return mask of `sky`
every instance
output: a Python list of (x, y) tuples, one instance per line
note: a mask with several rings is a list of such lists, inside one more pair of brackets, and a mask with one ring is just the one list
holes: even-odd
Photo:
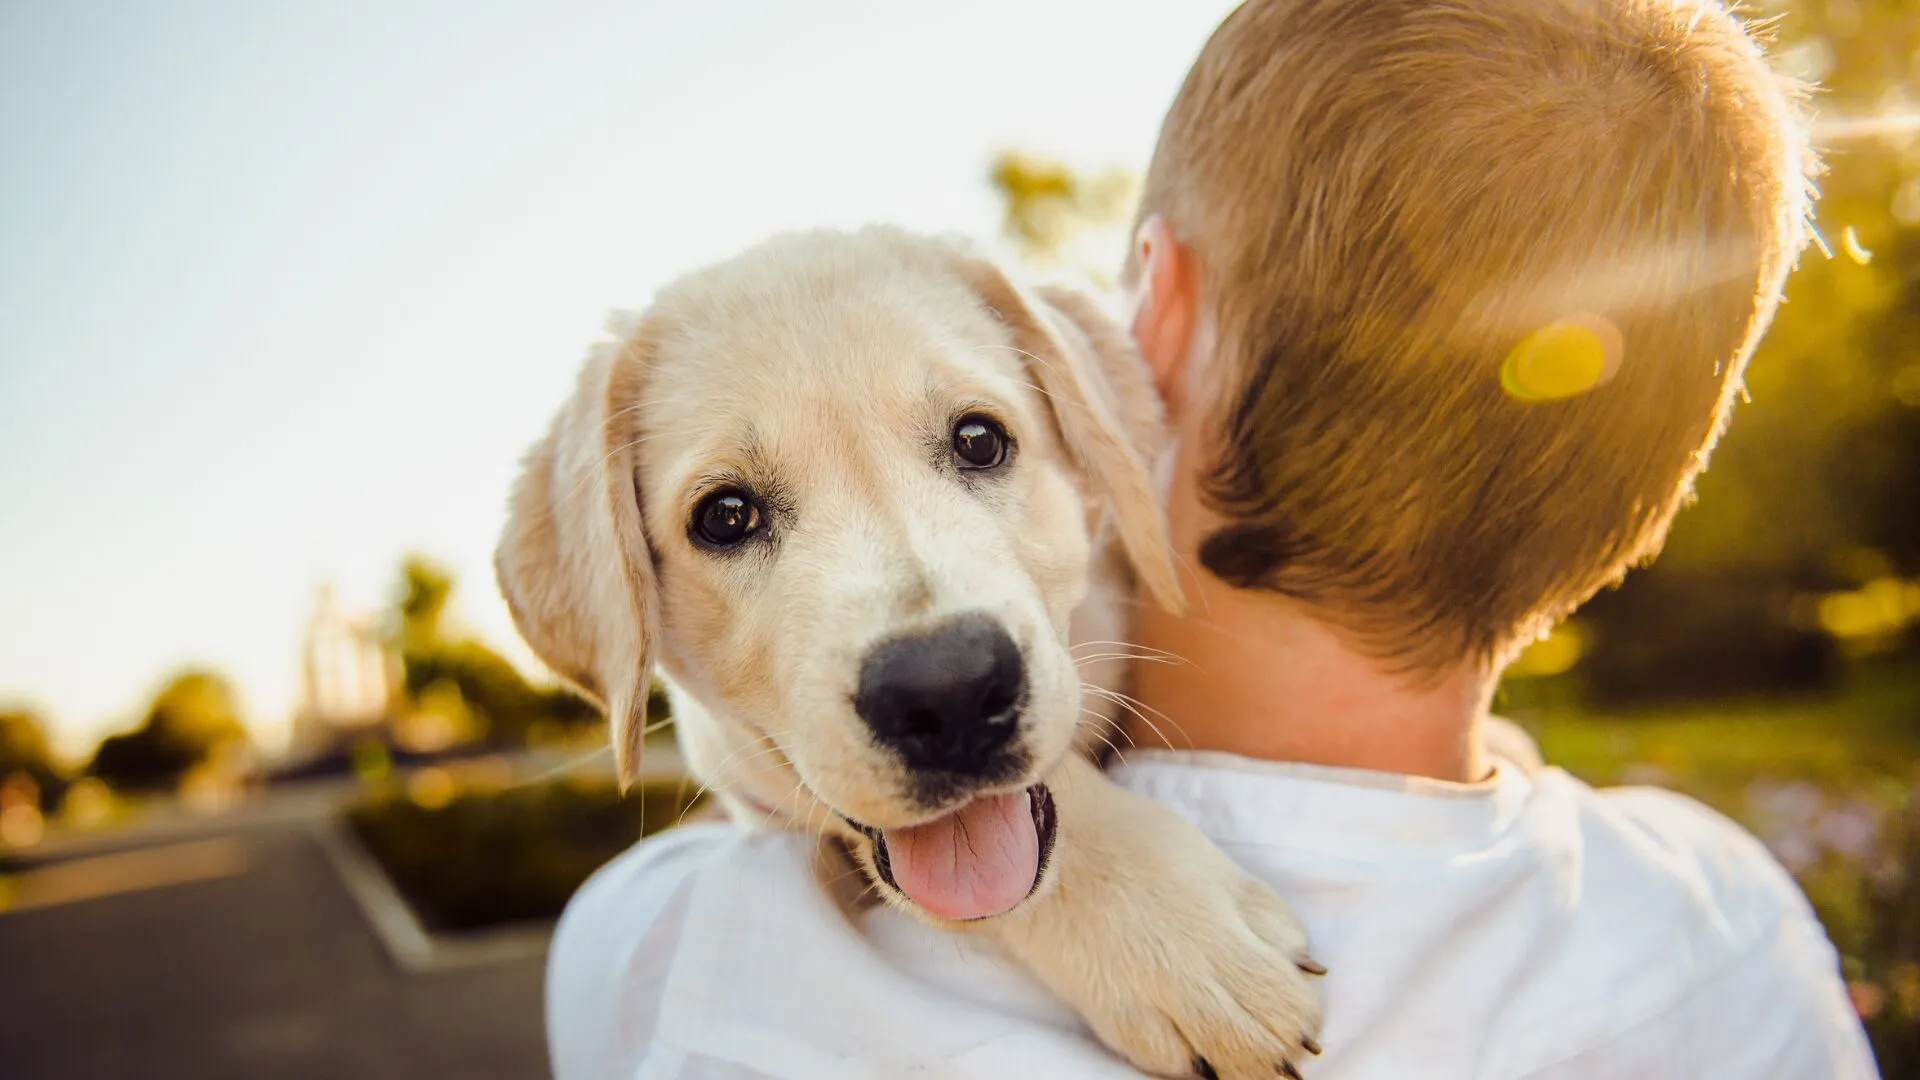
[(323, 582), (358, 609), (384, 602), (404, 551), (428, 553), (459, 575), (454, 608), (465, 625), (518, 661), (529, 662), (493, 585), (489, 562), (518, 455), (540, 434), (610, 310), (639, 308), (666, 280), (781, 229), (878, 221), (992, 237), (1000, 208), (984, 176), (995, 150), (1030, 148), (1088, 167), (1144, 165), (1160, 118), (1190, 61), (1232, 0), (1149, 3), (986, 0), (957, 4), (752, 0), (705, 3), (252, 2), (9, 0), (0, 11), (0, 701), (42, 710), (64, 752), (83, 754), (102, 733), (131, 726), (169, 673), (194, 662), (228, 673), (264, 746), (281, 745), (297, 698), (300, 635)]

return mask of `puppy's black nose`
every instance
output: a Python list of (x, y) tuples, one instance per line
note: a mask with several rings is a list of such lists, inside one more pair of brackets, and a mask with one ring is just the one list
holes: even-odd
[(863, 663), (854, 707), (882, 744), (897, 751), (909, 768), (976, 775), (989, 771), (1015, 731), (1027, 688), (1020, 650), (997, 621), (981, 615), (967, 615), (927, 633), (888, 639), (874, 647)]

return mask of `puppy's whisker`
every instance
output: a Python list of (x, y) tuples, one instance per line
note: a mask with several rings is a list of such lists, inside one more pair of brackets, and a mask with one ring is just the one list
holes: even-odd
[(1122, 640), (1088, 640), (1075, 643), (1070, 647), (1069, 652), (1076, 652), (1080, 649), (1098, 646), (1110, 646), (1121, 649), (1131, 650), (1140, 655), (1150, 654), (1175, 659), (1184, 659), (1175, 653)]
[[(1043, 367), (1057, 377), (1058, 369), (1047, 359), (1015, 346), (989, 343), (972, 346), (976, 350), (997, 350), (1013, 352)], [(1091, 405), (1084, 402), (1063, 398), (1032, 382), (1023, 380), (1024, 385), (1050, 400), (1056, 407), (1065, 406), (1080, 409), (1089, 413), (1094, 411)]]
[[(775, 807), (775, 816), (779, 816), (784, 813), (784, 807), (787, 801), (805, 792), (808, 797), (806, 801), (806, 820), (805, 827), (802, 831), (811, 833), (813, 829), (813, 819), (816, 811), (821, 805), (818, 799), (811, 797), (811, 793), (806, 791), (804, 780), (796, 782), (793, 789), (789, 791)], [(791, 821), (790, 817), (785, 820)]]
[(1184, 735), (1186, 734), (1180, 725), (1163, 712), (1142, 702), (1138, 698), (1123, 692), (1101, 688), (1103, 693), (1115, 699), (1129, 703), (1151, 712)]
[(834, 825), (833, 817), (816, 799), (812, 805), (820, 811), (820, 821), (817, 827), (813, 826), (814, 811), (809, 810), (809, 826), (813, 836), (814, 843), (818, 844), (825, 841)]
[[(721, 794), (729, 790), (726, 783), (725, 772), (732, 762), (733, 754), (724, 760), (715, 768), (712, 775), (700, 784), (681, 811), (677, 824), (684, 824), (687, 816), (706, 794)], [(741, 759), (739, 764), (745, 764), (749, 759)], [(765, 751), (753, 756), (756, 758), (763, 755)]]
[(1076, 727), (1083, 728), (1089, 731), (1098, 739), (1124, 764), (1125, 760), (1124, 755), (1106, 732), (1113, 727), (1104, 716), (1083, 708), (1082, 714), (1096, 718), (1095, 720), (1075, 719)]
[(863, 899), (874, 887), (870, 878), (866, 878), (866, 870), (855, 860), (849, 868), (825, 880), (825, 884), (829, 886), (837, 885), (852, 876), (860, 875), (868, 881), (867, 889), (856, 895), (856, 900)]
[(618, 446), (599, 459), (594, 468), (585, 471), (585, 475), (563, 496), (554, 502), (556, 507), (566, 504), (585, 490), (600, 474), (600, 470), (615, 457), (656, 437), (661, 433), (640, 436)]
[(1132, 660), (1165, 664), (1171, 666), (1180, 666), (1185, 662), (1177, 658), (1136, 654), (1121, 652), (1110, 652), (1075, 658), (1073, 662), (1076, 667), (1094, 663), (1116, 660)]
[[(1185, 624), (1210, 631), (1223, 637), (1231, 637), (1231, 633), (1214, 621), (1210, 608), (1197, 613), (1191, 613), (1185, 617)], [(1134, 609), (1146, 609), (1158, 606), (1151, 599), (1135, 595), (1124, 595), (1117, 598), (1114, 602), (1123, 607)], [(1196, 670), (1203, 670), (1199, 666), (1195, 664)]]
[[(974, 345), (975, 350), (998, 349), (1013, 352), (1032, 361), (1058, 377), (1060, 372), (1049, 360), (1033, 353), (1015, 346), (991, 344)], [(1032, 386), (1035, 390), (1058, 402), (1063, 400), (1051, 394), (1042, 387)], [(1092, 407), (1084, 402), (1066, 402), (1091, 412)]]
[(722, 767), (716, 768), (709, 784), (704, 786), (699, 794), (703, 794), (707, 791), (731, 790), (732, 778), (728, 773), (729, 768), (737, 770), (772, 755), (776, 751), (769, 749), (764, 749), (753, 754), (738, 758)]
[(579, 769), (583, 766), (600, 759), (609, 758), (614, 754), (611, 746), (605, 746), (579, 755), (534, 775), (508, 785), (509, 790), (518, 789), (544, 783)]
[(1092, 407), (1087, 404), (1062, 397), (1031, 381), (1021, 380), (1020, 384), (1025, 386), (1049, 400), (1055, 408), (1074, 408), (1085, 412), (1092, 413)]
[(749, 744), (730, 753), (715, 766), (710, 776), (706, 778), (691, 800), (688, 809), (704, 795), (710, 792), (719, 790), (726, 782), (726, 771), (730, 768), (736, 768), (758, 760), (771, 754), (780, 753), (780, 748), (769, 739), (762, 745)]
[(1183, 735), (1191, 746), (1191, 740), (1180, 726), (1162, 713), (1138, 702), (1127, 695), (1083, 683), (1083, 690), (1092, 693), (1125, 709), (1148, 727), (1170, 749), (1178, 749), (1154, 720), (1147, 716), (1143, 709), (1155, 712)]
[(1118, 736), (1127, 743), (1128, 748), (1139, 749), (1138, 744), (1124, 727), (1114, 724), (1112, 718), (1103, 713), (1094, 710), (1083, 708), (1082, 713), (1087, 716), (1093, 717), (1095, 721), (1079, 720), (1080, 724), (1096, 723), (1100, 725), (1100, 734), (1104, 737), (1110, 733)]
[[(777, 746), (756, 746), (750, 745), (734, 750), (714, 766), (709, 783), (715, 785), (723, 783), (727, 769), (750, 763), (777, 751)], [(703, 786), (702, 793), (712, 788)]]
[[(1120, 692), (1114, 692), (1121, 699), (1132, 707), (1150, 712), (1182, 735), (1184, 741), (1191, 747), (1192, 739), (1189, 733), (1185, 732), (1184, 728), (1165, 713), (1141, 701), (1136, 697)], [(1158, 725), (1153, 725), (1157, 733), (1159, 730)]]

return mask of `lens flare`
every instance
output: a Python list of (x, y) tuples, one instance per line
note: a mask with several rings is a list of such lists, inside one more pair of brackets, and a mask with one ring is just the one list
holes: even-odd
[(1843, 230), (1842, 243), (1843, 250), (1859, 265), (1867, 265), (1873, 257), (1873, 252), (1861, 243), (1855, 226), (1849, 225)]
[(1508, 354), (1501, 368), (1501, 387), (1514, 399), (1530, 402), (1558, 400), (1583, 394), (1609, 380), (1618, 369), (1623, 348), (1621, 336), (1609, 321), (1598, 315), (1582, 313), (1561, 319), (1529, 334)]

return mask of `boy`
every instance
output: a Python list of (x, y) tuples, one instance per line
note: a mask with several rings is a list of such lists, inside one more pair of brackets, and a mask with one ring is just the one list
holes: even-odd
[[(1195, 614), (1183, 620), (1141, 608), (1134, 641), (1188, 662), (1140, 665), (1135, 692), (1192, 750), (1129, 753), (1114, 778), (1177, 809), (1298, 909), (1327, 967), (1328, 1021), (1311, 1077), (1871, 1076), (1874, 1068), (1824, 934), (1792, 882), (1753, 839), (1697, 804), (1657, 791), (1600, 792), (1489, 746), (1488, 705), (1502, 667), (1529, 640), (1656, 548), (1724, 422), (1742, 370), (1805, 238), (1810, 155), (1790, 97), (1738, 22), (1717, 5), (1677, 0), (1250, 0), (1209, 41), (1168, 114), (1149, 174), (1126, 280), (1135, 332), (1178, 435), (1167, 499)], [(844, 919), (807, 874), (806, 839), (705, 828), (657, 838), (604, 870), (572, 904), (553, 945), (549, 1014), (557, 1076), (851, 1076), (910, 1060), (927, 1076), (1124, 1075), (1063, 1010), (975, 940), (938, 935), (883, 909)]]

